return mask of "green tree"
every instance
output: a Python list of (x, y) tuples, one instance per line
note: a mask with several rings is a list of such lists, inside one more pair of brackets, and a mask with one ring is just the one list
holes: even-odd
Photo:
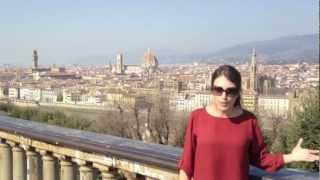
[[(286, 151), (289, 153), (298, 141), (299, 137), (302, 137), (304, 140), (302, 146), (312, 149), (320, 149), (320, 120), (319, 97), (319, 88), (316, 92), (312, 93), (307, 97), (302, 100), (298, 111), (295, 112), (294, 118), (292, 122), (288, 127), (286, 132), (286, 136), (283, 135), (282, 140), (283, 146), (287, 148)], [(306, 169), (306, 170), (317, 171), (319, 170), (319, 164), (315, 163), (304, 163), (294, 163), (288, 166), (290, 167)]]
[(74, 113), (67, 115), (63, 112), (59, 111), (52, 111), (38, 108), (22, 107), (15, 106), (11, 104), (0, 104), (0, 110), (7, 112), (9, 116), (24, 119), (29, 120), (46, 123), (59, 126), (77, 129), (84, 130), (91, 130), (92, 126), (92, 121), (87, 119), (82, 118), (78, 115)]

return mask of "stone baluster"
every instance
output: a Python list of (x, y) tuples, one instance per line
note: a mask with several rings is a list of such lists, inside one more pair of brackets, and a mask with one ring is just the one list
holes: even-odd
[(12, 157), (11, 148), (7, 143), (6, 145), (5, 140), (1, 139), (0, 144), (0, 179), (3, 180), (12, 180)]
[(62, 155), (55, 155), (60, 161), (60, 180), (75, 180), (76, 176), (75, 171), (75, 167), (73, 163), (70, 158), (67, 157)]
[(34, 149), (28, 146), (25, 146), (24, 148), (26, 152), (27, 158), (27, 180), (42, 180), (42, 176), (41, 169), (42, 167), (40, 157), (38, 153), (34, 151)]
[(12, 166), (13, 180), (25, 180), (27, 179), (26, 168), (27, 170), (26, 163), (27, 161), (25, 152), (22, 147), (20, 147), (18, 143), (14, 142), (8, 142), (8, 144), (10, 144), (12, 148)]
[(158, 180), (155, 178), (149, 177), (145, 177), (145, 180)]
[(92, 167), (91, 167), (87, 165), (83, 165), (81, 166), (80, 167), (80, 179), (83, 180), (93, 180), (93, 171)]
[(75, 162), (81, 167), (79, 168), (80, 174), (80, 180), (94, 180), (94, 171), (92, 165), (91, 165), (87, 162), (82, 160), (76, 159)]
[(154, 178), (146, 176), (132, 172), (123, 170), (121, 171), (123, 175), (124, 175), (127, 180), (156, 180), (156, 178)]
[(42, 162), (43, 166), (42, 168), (43, 180), (56, 180), (58, 176), (57, 177), (57, 172), (56, 167), (55, 160), (54, 156), (50, 153), (46, 151), (40, 151), (40, 153), (42, 156)]
[(102, 179), (103, 180), (115, 180), (120, 178), (119, 174), (116, 169), (106, 166), (98, 164), (97, 165), (96, 163), (92, 165), (96, 168), (97, 168), (101, 175)]
[(138, 178), (136, 173), (135, 173), (128, 171), (123, 170), (121, 171), (124, 176), (127, 180), (136, 180)]

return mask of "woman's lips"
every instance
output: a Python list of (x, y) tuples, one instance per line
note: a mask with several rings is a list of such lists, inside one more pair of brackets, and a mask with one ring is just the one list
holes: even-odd
[(223, 106), (227, 106), (229, 104), (226, 102), (221, 102), (219, 103)]

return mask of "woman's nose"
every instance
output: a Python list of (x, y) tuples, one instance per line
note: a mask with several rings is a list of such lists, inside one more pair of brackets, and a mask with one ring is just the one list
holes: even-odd
[(225, 91), (223, 91), (221, 95), (223, 98), (227, 98), (227, 95)]

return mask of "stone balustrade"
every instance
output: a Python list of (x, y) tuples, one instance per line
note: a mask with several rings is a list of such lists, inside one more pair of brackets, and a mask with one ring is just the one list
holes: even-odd
[[(145, 143), (138, 141), (107, 135), (60, 127), (24, 120), (4, 116), (0, 116), (0, 180), (92, 180), (141, 179), (151, 180), (152, 179), (166, 179), (164, 180), (178, 179), (177, 162), (181, 153), (181, 149), (175, 147)], [(266, 174), (260, 175), (257, 170), (251, 170), (251, 179), (265, 179), (277, 177)], [(309, 177), (316, 180), (318, 176), (314, 173), (309, 174), (303, 173), (304, 177)]]
[(154, 144), (149, 144), (138, 141), (106, 135), (65, 128), (24, 120), (4, 116), (0, 116), (0, 180), (71, 180), (76, 179), (87, 180), (104, 179), (102, 180), (123, 179), (177, 179), (177, 173), (176, 164), (182, 149)]

